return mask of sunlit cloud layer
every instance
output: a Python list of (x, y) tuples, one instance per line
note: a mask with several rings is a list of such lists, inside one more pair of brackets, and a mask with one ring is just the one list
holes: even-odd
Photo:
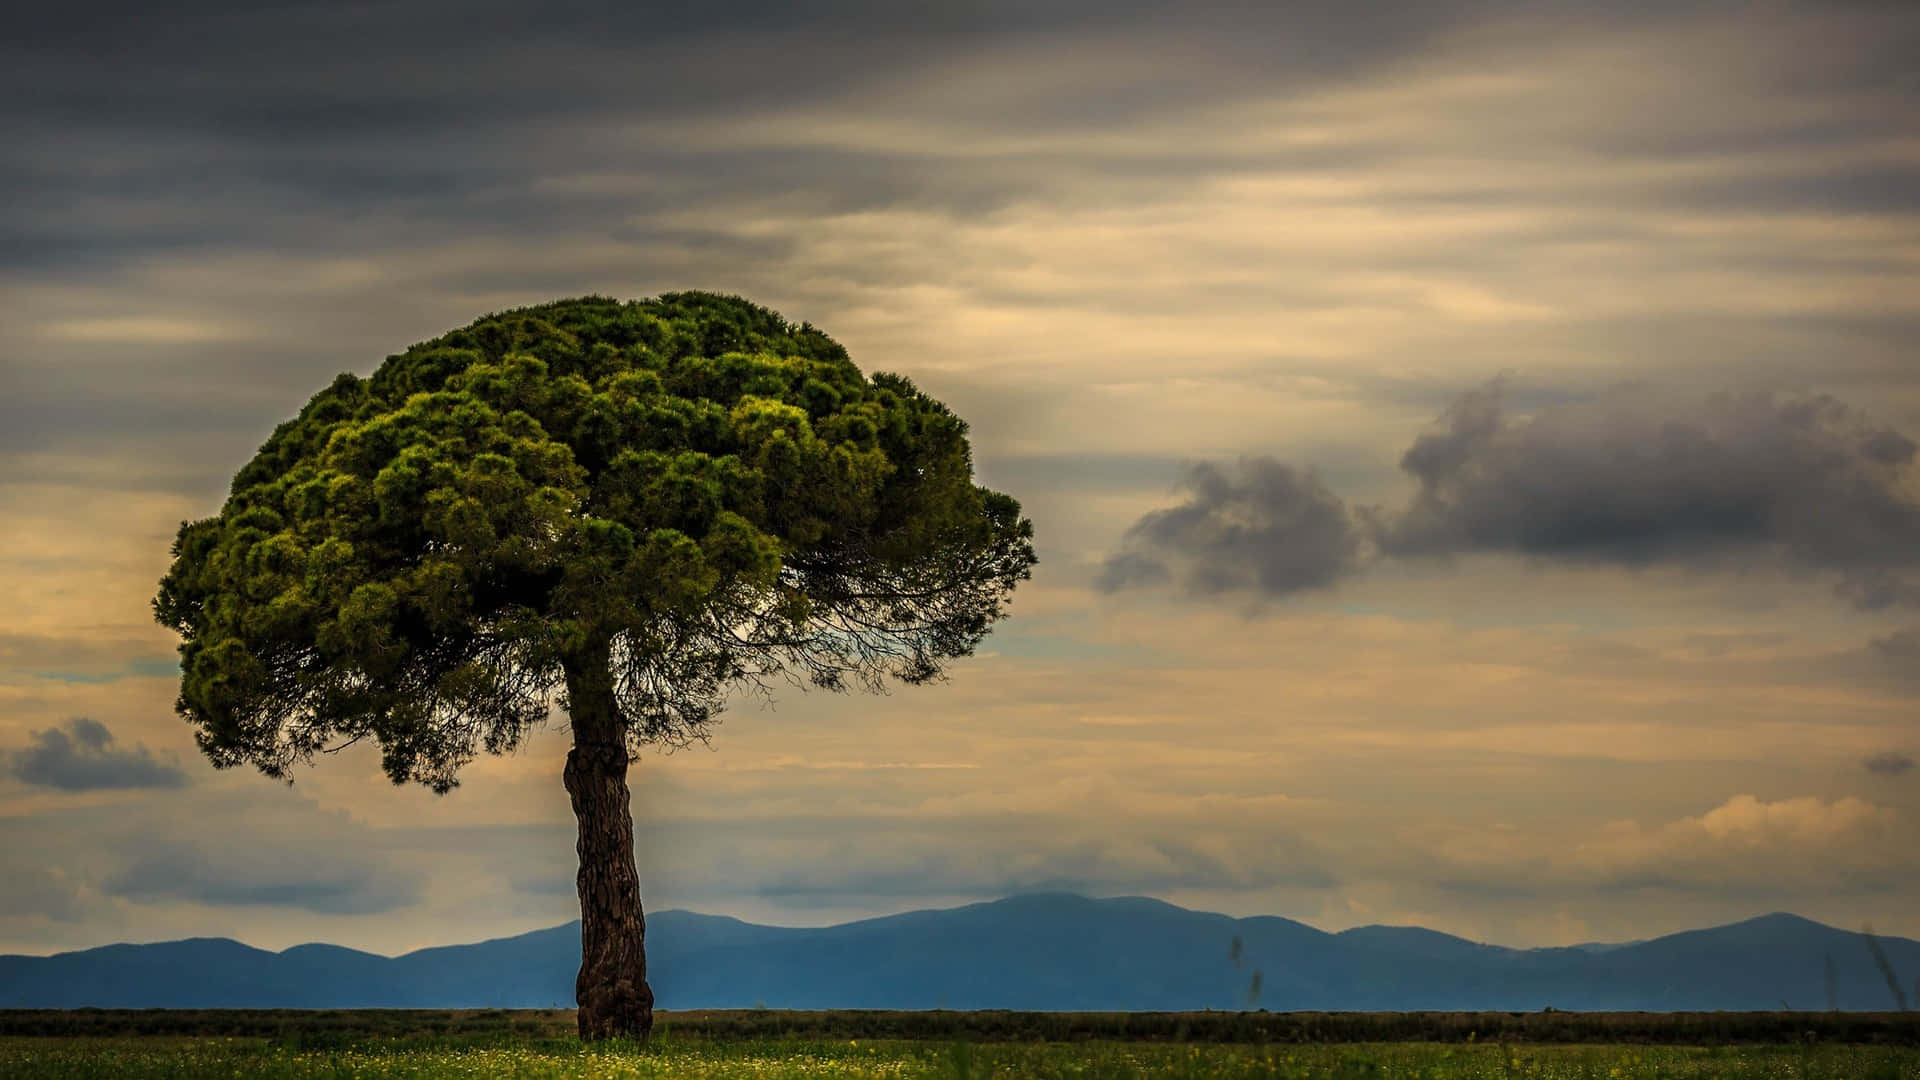
[(178, 522), (214, 512), (236, 467), (320, 386), (489, 311), (587, 293), (637, 298), (686, 287), (736, 292), (827, 330), (864, 369), (902, 371), (968, 418), (981, 480), (1023, 500), (1044, 560), (997, 633), (944, 684), (882, 697), (783, 695), (773, 711), (742, 699), (705, 749), (643, 759), (633, 776), (647, 902), (802, 924), (1052, 887), (1129, 894), (1327, 925), (1409, 921), (1512, 945), (1640, 936), (1777, 910), (1916, 936), (1920, 619), (1913, 607), (1920, 514), (1920, 199), (1920, 21), (1897, 5), (1218, 5), (787, 5), (477, 6), (455, 23), (429, 3), (346, 9), (201, 3), (119, 11), (48, 7), (20, 18), (0, 45), (0, 276), (0, 459), (0, 756), (0, 952), (220, 933), (271, 946), (319, 938), (391, 951), (551, 926), (575, 912), (560, 719), (515, 756), (479, 760), (449, 797), (386, 784), (365, 746), (326, 758), (291, 787), (208, 767), (174, 714), (173, 643), (148, 608)]

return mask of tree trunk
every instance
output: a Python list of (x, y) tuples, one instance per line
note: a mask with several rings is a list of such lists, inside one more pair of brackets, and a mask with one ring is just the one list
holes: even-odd
[(582, 962), (576, 982), (578, 1028), (581, 1039), (645, 1038), (651, 1030), (654, 998), (646, 979), (644, 943), (645, 926), (635, 862), (629, 791), (626, 780), (629, 761), (624, 732), (614, 699), (607, 644), (601, 643), (565, 665), (574, 746), (569, 752), (563, 777), (578, 824), (578, 889), (582, 919)]

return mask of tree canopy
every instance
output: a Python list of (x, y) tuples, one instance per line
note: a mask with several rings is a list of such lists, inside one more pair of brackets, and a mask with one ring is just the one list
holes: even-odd
[(183, 639), (179, 712), (197, 726), (199, 747), (220, 767), (251, 763), (275, 778), (319, 752), (354, 740), (377, 740), (388, 776), (446, 791), (478, 751), (506, 752), (543, 721), (573, 667), (607, 665), (629, 747), (700, 740), (734, 686), (766, 687), (778, 678), (829, 689), (936, 679), (946, 659), (971, 653), (1033, 566), (1032, 530), (1014, 499), (973, 484), (966, 424), (900, 375), (863, 375), (829, 336), (736, 297), (678, 292), (638, 303), (591, 296), (498, 313), (387, 358), (369, 379), (343, 374), (276, 430), (238, 475), (218, 516), (183, 524), (153, 608)]

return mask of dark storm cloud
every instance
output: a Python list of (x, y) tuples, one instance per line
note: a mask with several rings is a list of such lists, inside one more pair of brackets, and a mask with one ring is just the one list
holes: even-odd
[[(439, 5), (412, 0), (359, 10), (319, 5), (201, 4), (156, 9), (134, 5), (44, 6), (10, 21), (8, 40), (17, 58), (52, 68), (87, 63), (111, 66), (126, 79), (166, 72), (149, 95), (128, 94), (125, 80), (81, 81), (71, 69), (63, 93), (38, 95), (37, 110), (70, 117), (93, 116), (103, 106), (144, 121), (198, 121), (208, 115), (167, 108), (188, 91), (226, 89), (242, 79), (268, 92), (249, 99), (227, 99), (217, 117), (279, 136), (465, 121), (486, 110), (524, 115), (577, 104), (583, 88), (615, 96), (612, 103), (686, 107), (761, 98), (787, 101), (832, 91), (876, 72), (909, 67), (990, 44), (1035, 40), (1058, 34), (1166, 35), (1163, 4), (1098, 2), (905, 5), (874, 0), (801, 5), (769, 3), (652, 3), (615, 7), (597, 4), (496, 2), (467, 5), (455, 21)], [(1512, 5), (1391, 3), (1356, 18), (1342, 4), (1292, 5), (1286, 14), (1260, 16), (1240, 4), (1202, 1), (1182, 6), (1182, 29), (1259, 39), (1244, 55), (1319, 71), (1385, 52), (1472, 13)], [(594, 68), (572, 64), (568, 49), (612, 58), (635, 53), (655, 63)], [(474, 65), (475, 53), (514, 63)], [(333, 92), (323, 96), (302, 95), (317, 84)], [(325, 76), (360, 75), (353, 84)]]
[[(42, 5), (11, 20), (0, 53), (0, 273), (40, 284), (69, 282), (82, 309), (144, 295), (118, 279), (149, 261), (200, 265), (234, 253), (275, 252), (289, 268), (329, 255), (374, 260), (395, 271), (480, 237), (531, 253), (582, 253), (545, 264), (499, 255), (438, 260), (432, 272), (376, 287), (435, 333), (422, 292), (449, 296), (447, 326), (475, 313), (474, 294), (540, 299), (585, 291), (612, 277), (686, 287), (827, 289), (784, 271), (796, 254), (791, 233), (731, 227), (762, 214), (786, 220), (904, 207), (970, 221), (1034, 196), (1062, 205), (1156, 200), (1208, 176), (1390, 168), (1460, 151), (1305, 113), (1302, 122), (1333, 137), (1265, 144), (1238, 138), (1232, 121), (1194, 123), (1193, 138), (1136, 137), (1143, 121), (1254, 101), (1282, 101), (1404, 74), (1436, 40), (1523, 14), (1543, 41), (1589, 26), (1659, 30), (1665, 6), (1504, 2), (1274, 5), (1190, 3), (1171, 21), (1163, 5), (1126, 3), (903, 5), (875, 2), (598, 5), (478, 3), (450, 21), (441, 6), (414, 0), (362, 8), (304, 4)], [(101, 446), (135, 432), (204, 435), (269, 410), (217, 401), (218, 385), (318, 385), (405, 343), (385, 334), (359, 352), (341, 325), (379, 326), (368, 296), (335, 299), (327, 289), (295, 290), (307, 312), (262, 312), (271, 323), (242, 378), (216, 383), (58, 343), (19, 347), (1, 365), (0, 453)], [(1886, 101), (1902, 100), (1904, 23), (1863, 39), (1846, 64), (1786, 73), (1809, 100), (1853, 94), (1819, 123), (1661, 125), (1653, 112), (1638, 153), (1721, 155), (1761, 146), (1843, 147), (1887, 132)], [(1897, 200), (1903, 165), (1869, 162), (1688, 194), (1679, 180), (1645, 193), (1650, 206), (1882, 208)], [(853, 256), (832, 267), (832, 288), (920, 283), (959, 287), (975, 303), (1089, 302), (1089, 286), (922, 280), (928, 268)], [(1530, 205), (1540, 184), (1453, 187), (1438, 181), (1378, 195), (1381, 206)], [(212, 276), (187, 294), (202, 310), (243, 308), (230, 277)], [(221, 462), (258, 436), (225, 434), (184, 454)], [(820, 120), (882, 123), (890, 134), (861, 139), (807, 126)], [(1617, 190), (1568, 191), (1569, 177), (1550, 186), (1561, 200), (1619, 200)], [(1555, 245), (1589, 240), (1571, 220), (1544, 231)], [(1595, 146), (1625, 145), (1635, 130), (1592, 132)], [(298, 340), (337, 346), (309, 368)], [(320, 317), (329, 301), (363, 308), (349, 318)], [(64, 386), (60, 371), (85, 373), (81, 389)], [(1515, 235), (1497, 247), (1519, 253), (1529, 238)], [(1502, 257), (1480, 245), (1476, 264)]]
[(1587, 402), (1550, 408), (1518, 421), (1503, 415), (1498, 384), (1463, 397), (1442, 419), (1441, 429), (1421, 436), (1402, 458), (1402, 468), (1420, 484), (1408, 510), (1384, 520), (1376, 534), (1385, 554), (1404, 556), (1490, 551), (1635, 565), (1665, 561), (1761, 559), (1843, 575), (1842, 593), (1866, 608), (1908, 601), (1912, 587), (1897, 575), (1920, 563), (1920, 498), (1913, 487), (1916, 444), (1901, 433), (1874, 425), (1858, 411), (1829, 396), (1748, 392), (1694, 398), (1647, 386), (1623, 388)]
[(126, 750), (114, 747), (115, 738), (105, 725), (84, 717), (71, 719), (64, 727), (34, 732), (30, 746), (10, 752), (6, 759), (9, 773), (25, 783), (68, 791), (183, 787), (187, 782), (186, 774), (175, 765), (158, 760), (143, 744)]
[(1547, 406), (1525, 418), (1508, 417), (1498, 382), (1460, 396), (1399, 460), (1418, 490), (1402, 510), (1361, 509), (1359, 529), (1341, 500), (1309, 477), (1268, 459), (1244, 461), (1237, 481), (1212, 464), (1195, 468), (1187, 502), (1140, 518), (1102, 579), (1108, 590), (1153, 582), (1153, 567), (1168, 559), (1186, 560), (1191, 592), (1246, 590), (1271, 597), (1331, 582), (1355, 566), (1363, 532), (1382, 556), (1401, 559), (1478, 552), (1509, 553), (1549, 560), (1623, 565), (1762, 566), (1836, 574), (1840, 594), (1865, 609), (1920, 602), (1920, 588), (1907, 577), (1920, 563), (1920, 445), (1830, 396), (1755, 391), (1697, 396), (1644, 385), (1621, 387), (1590, 399)]
[(1345, 505), (1315, 475), (1266, 459), (1244, 459), (1231, 469), (1208, 463), (1192, 465), (1180, 486), (1188, 497), (1179, 505), (1147, 514), (1127, 531), (1124, 551), (1107, 562), (1097, 584), (1108, 592), (1176, 578), (1187, 591), (1200, 596), (1236, 592), (1273, 596), (1329, 585), (1356, 566), (1362, 537)]
[[(603, 227), (671, 207), (801, 193), (829, 209), (911, 202), (979, 210), (1039, 181), (1032, 167), (959, 168), (916, 152), (861, 154), (766, 144), (717, 150), (688, 145), (702, 123), (813, 103), (868, 104), (887, 81), (999, 50), (1067, 37), (1154, 42), (1168, 33), (1154, 6), (1103, 3), (922, 5), (881, 4), (475, 5), (450, 21), (441, 5), (413, 1), (352, 10), (325, 5), (43, 6), (11, 21), (0, 55), (0, 118), (15, 135), (0, 152), (0, 269), (103, 268), (126, 256), (239, 247), (395, 249), (449, 225), (552, 231)], [(1305, 80), (1394, 56), (1470, 12), (1414, 3), (1363, 21), (1334, 6), (1258, 16), (1221, 3), (1184, 8), (1178, 35), (1206, 53), (1203, 65), (1165, 41), (1158, 63), (1080, 87), (1061, 85), (1016, 101), (946, 102), (942, 111), (1005, 131), (1098, 129), (1134, 114), (1234, 96), (1249, 86)], [(603, 171), (631, 175), (619, 192), (571, 196), (542, 186), (547, 179)]]
[(1493, 550), (1636, 564), (1763, 545), (1802, 565), (1860, 573), (1906, 568), (1920, 556), (1920, 500), (1908, 489), (1916, 445), (1901, 433), (1874, 426), (1855, 410), (1831, 397), (1754, 392), (1679, 399), (1652, 386), (1622, 388), (1588, 402), (1549, 408), (1521, 421), (1505, 417), (1497, 384), (1464, 396), (1443, 416), (1439, 430), (1422, 435), (1402, 457), (1401, 467), (1420, 484), (1414, 503), (1381, 530), (1382, 547), (1395, 556)]
[(1915, 766), (1915, 761), (1910, 755), (1895, 751), (1886, 751), (1872, 755), (1864, 760), (1863, 765), (1868, 771), (1876, 774), (1892, 776), (1903, 774), (1912, 770)]
[[(42, 6), (11, 23), (0, 57), (0, 116), (16, 135), (0, 153), (0, 256), (7, 266), (103, 265), (117, 255), (226, 246), (404, 246), (438, 223), (504, 229), (602, 226), (658, 207), (800, 193), (842, 205), (990, 206), (1034, 186), (1208, 172), (1195, 150), (1108, 158), (1087, 150), (992, 155), (991, 168), (959, 166), (948, 154), (906, 149), (875, 154), (779, 145), (779, 139), (717, 151), (689, 145), (703, 124), (815, 103), (858, 112), (884, 102), (898, 78), (1047, 49), (1069, 58), (1092, 47), (1133, 49), (1130, 58), (1082, 81), (1059, 80), (1031, 93), (958, 94), (931, 104), (927, 117), (993, 132), (1071, 133), (1124, 128), (1132, 118), (1350, 79), (1413, 54), (1438, 34), (1531, 7), (1489, 0), (1453, 4), (1307, 5), (1261, 8), (1224, 2), (1186, 4), (1171, 25), (1162, 5), (1113, 3), (916, 5), (880, 4), (471, 5), (450, 21), (441, 5), (414, 1), (369, 9), (311, 5)], [(544, 179), (601, 171), (637, 174), (623, 191), (587, 199), (538, 188)], [(1279, 161), (1308, 168), (1396, 152), (1388, 145), (1281, 149)], [(1568, 18), (1625, 17), (1618, 5), (1560, 4)], [(371, 217), (399, 231), (364, 231)]]

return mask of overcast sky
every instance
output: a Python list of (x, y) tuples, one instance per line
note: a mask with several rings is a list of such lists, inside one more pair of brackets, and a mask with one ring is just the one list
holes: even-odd
[(1024, 502), (1044, 560), (991, 640), (946, 683), (880, 697), (785, 694), (772, 711), (743, 700), (704, 749), (643, 758), (631, 775), (646, 903), (807, 925), (1040, 889), (1150, 896), (1232, 914), (1280, 913), (1326, 928), (1408, 922), (1512, 946), (1629, 939), (1780, 910), (1920, 938), (1920, 68), (1920, 18), (1900, 4), (1376, 4), (874, 3), (474, 4), (455, 20), (437, 3), (48, 5), (12, 16), (0, 48), (0, 521), (0, 953), (222, 934), (271, 948), (317, 939), (388, 952), (520, 932), (577, 917), (559, 724), (510, 757), (479, 760), (450, 796), (389, 785), (371, 748), (329, 756), (291, 785), (206, 765), (175, 714), (174, 642), (148, 608), (179, 522), (215, 513), (234, 470), (319, 387), (491, 311), (591, 293), (636, 299), (692, 287), (740, 294), (833, 334), (865, 370), (901, 371), (969, 419), (980, 480)]

